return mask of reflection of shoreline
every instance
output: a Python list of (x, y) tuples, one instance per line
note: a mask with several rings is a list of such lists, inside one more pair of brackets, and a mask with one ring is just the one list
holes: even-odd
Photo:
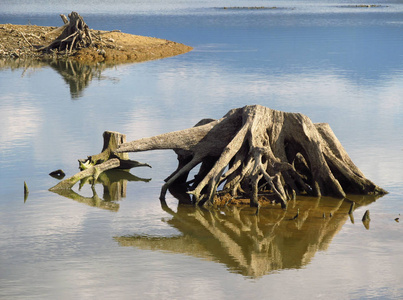
[(126, 197), (127, 183), (129, 181), (142, 181), (147, 182), (151, 179), (145, 179), (132, 175), (130, 172), (122, 170), (109, 170), (100, 174), (96, 182), (103, 185), (103, 199), (97, 195), (95, 188), (92, 184), (92, 178), (83, 179), (80, 183), (80, 188), (87, 183), (92, 185), (92, 188), (93, 197), (85, 197), (77, 193), (71, 189), (54, 190), (53, 192), (65, 197), (90, 206), (113, 211), (115, 212), (119, 210), (119, 203), (116, 202)]
[(100, 63), (89, 65), (82, 64), (77, 61), (69, 60), (58, 60), (49, 60), (48, 62), (49, 66), (60, 74), (63, 78), (65, 82), (69, 85), (71, 98), (76, 99), (80, 98), (84, 90), (91, 82), (95, 78), (99, 80), (102, 78), (101, 73), (107, 69), (114, 66), (113, 64)]
[(88, 65), (82, 64), (76, 61), (68, 60), (52, 60), (47, 62), (54, 70), (58, 72), (69, 86), (72, 99), (77, 99), (81, 97), (84, 90), (90, 83), (94, 78), (100, 79), (102, 71), (104, 71), (108, 66), (104, 63), (100, 63), (92, 65)]
[(18, 59), (0, 59), (0, 70), (4, 68), (19, 69), (23, 69), (23, 76), (29, 69), (38, 69), (49, 66), (60, 74), (66, 83), (69, 85), (71, 97), (76, 100), (81, 97), (84, 90), (91, 82), (94, 78), (101, 79), (102, 77), (101, 73), (108, 68), (115, 66), (114, 64), (99, 63), (91, 65), (87, 65), (71, 60), (63, 60), (57, 59), (44, 61), (28, 58), (20, 58)]
[[(131, 236), (115, 237), (120, 246), (132, 246), (140, 249), (165, 251), (184, 254), (218, 262), (226, 265), (230, 271), (254, 278), (283, 269), (298, 269), (308, 265), (317, 251), (327, 250), (333, 238), (337, 234), (348, 219), (351, 201), (325, 198), (302, 198), (297, 201), (292, 201), (286, 211), (277, 206), (260, 209), (259, 217), (255, 215), (255, 210), (248, 207), (229, 207), (222, 209), (207, 209), (186, 205), (179, 205), (176, 212), (163, 203), (163, 209), (173, 217), (167, 223), (179, 231), (182, 235), (165, 237), (154, 237), (135, 234)], [(352, 199), (358, 207), (375, 201), (375, 197), (361, 197)], [(298, 208), (300, 217), (293, 220)]]

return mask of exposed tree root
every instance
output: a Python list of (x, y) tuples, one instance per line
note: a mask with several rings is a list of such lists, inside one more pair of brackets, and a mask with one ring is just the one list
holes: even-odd
[[(116, 152), (134, 152), (158, 149), (174, 149), (178, 156), (178, 167), (167, 179), (161, 190), (160, 199), (164, 199), (168, 188), (174, 184), (185, 184), (188, 188), (188, 192), (194, 196), (194, 202), (200, 205), (213, 202), (219, 186), (234, 197), (240, 195), (250, 198), (250, 206), (258, 206), (258, 193), (265, 191), (272, 193), (277, 201), (285, 208), (288, 199), (298, 194), (305, 194), (317, 196), (326, 195), (345, 198), (346, 193), (363, 194), (386, 194), (384, 190), (365, 178), (361, 171), (355, 166), (327, 123), (313, 124), (309, 118), (301, 114), (283, 112), (256, 105), (231, 110), (220, 120), (201, 120), (195, 127), (121, 144)], [(200, 164), (200, 168), (194, 179), (188, 180), (189, 172)]]
[(69, 22), (64, 15), (60, 15), (62, 19), (65, 24), (59, 29), (64, 31), (49, 45), (45, 47), (38, 49), (38, 51), (43, 51), (48, 52), (52, 50), (65, 51), (68, 53), (81, 48), (89, 47), (93, 43), (90, 31), (88, 25), (84, 21), (82, 17), (76, 12), (71, 12), (68, 16), (70, 20)]

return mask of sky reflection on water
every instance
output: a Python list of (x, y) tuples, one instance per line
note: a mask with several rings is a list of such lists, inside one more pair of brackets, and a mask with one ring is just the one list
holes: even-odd
[[(100, 1), (106, 5), (91, 11), (93, 5), (82, 2), (73, 4), (93, 29), (120, 29), (129, 33), (166, 38), (193, 46), (194, 50), (184, 55), (146, 63), (122, 65), (90, 71), (92, 77), (80, 82), (65, 80), (70, 69), (62, 66), (16, 67), (5, 64), (0, 69), (0, 233), (0, 297), (20, 299), (29, 295), (32, 299), (113, 297), (118, 298), (211, 298), (220, 299), (261, 297), (268, 294), (275, 298), (309, 298), (323, 296), (331, 299), (350, 298), (398, 298), (403, 295), (401, 266), (402, 254), (401, 223), (393, 221), (402, 212), (403, 178), (402, 164), (403, 144), (403, 112), (402, 5), (390, 0), (387, 7), (361, 11), (336, 7), (333, 1), (314, 1), (308, 5), (301, 1), (277, 2), (272, 4), (297, 8), (293, 10), (254, 12), (242, 11), (232, 12), (216, 9), (223, 2), (209, 1), (153, 1), (151, 5), (141, 1), (127, 1), (114, 5)], [(178, 220), (161, 208), (158, 197), (162, 181), (176, 168), (176, 157), (170, 150), (135, 154), (131, 158), (152, 164), (152, 169), (136, 169), (131, 172), (140, 178), (153, 178), (148, 182), (127, 182), (126, 196), (110, 202), (97, 202), (89, 185), (74, 191), (83, 195), (80, 202), (46, 191), (58, 181), (46, 174), (61, 167), (69, 176), (77, 171), (77, 159), (98, 153), (102, 146), (102, 132), (106, 130), (121, 131), (130, 140), (190, 127), (204, 117), (221, 118), (229, 109), (257, 103), (275, 109), (305, 113), (315, 122), (328, 122), (351, 157), (365, 175), (391, 193), (369, 205), (357, 208), (355, 224), (344, 219), (334, 235), (329, 235), (329, 246), (314, 253), (306, 263), (254, 279), (247, 279), (222, 260), (209, 261), (189, 256), (133, 247), (121, 247), (115, 238), (139, 236), (170, 238), (181, 233), (172, 224)], [(48, 15), (39, 3), (5, 1), (0, 14), (0, 23), (36, 23), (40, 25), (60, 25), (59, 13), (68, 13), (72, 8), (58, 1), (50, 2)], [(362, 225), (361, 218), (367, 208), (372, 218), (369, 231)], [(26, 180), (31, 192), (24, 205), (22, 188)], [(104, 186), (96, 185), (97, 194), (104, 201)], [(176, 208), (177, 200), (169, 195), (168, 206)], [(112, 6), (117, 11), (111, 15), (105, 14)], [(245, 1), (234, 1), (234, 5), (245, 6)], [(22, 7), (34, 13), (20, 13)], [(112, 205), (113, 209), (97, 209)]]

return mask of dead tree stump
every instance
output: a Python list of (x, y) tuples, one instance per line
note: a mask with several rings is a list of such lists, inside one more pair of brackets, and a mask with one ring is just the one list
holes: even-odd
[[(249, 198), (251, 206), (258, 206), (258, 195), (263, 191), (270, 192), (282, 206), (286, 206), (287, 200), (298, 194), (306, 194), (316, 196), (326, 195), (345, 198), (346, 193), (359, 194), (383, 194), (388, 193), (364, 177), (361, 171), (355, 166), (327, 123), (314, 124), (306, 115), (283, 112), (256, 105), (231, 110), (219, 120), (201, 120), (195, 127), (141, 139), (119, 145), (116, 151), (118, 153), (144, 151), (158, 149), (174, 149), (178, 156), (178, 167), (167, 179), (161, 190), (160, 199), (164, 199), (168, 188), (174, 184), (186, 185), (189, 193), (194, 196), (194, 202), (200, 205), (213, 202), (219, 188), (235, 197), (240, 195)], [(189, 171), (200, 165), (197, 175), (192, 179), (188, 179)]]
[(60, 182), (49, 190), (53, 191), (70, 189), (79, 181), (91, 176), (94, 178), (94, 183), (100, 174), (105, 171), (112, 169), (122, 169), (127, 170), (136, 167), (144, 166), (151, 167), (148, 164), (130, 160), (127, 153), (115, 153), (115, 151), (119, 145), (126, 142), (126, 135), (117, 132), (109, 131), (104, 131), (103, 136), (104, 142), (102, 152), (96, 155), (89, 156), (85, 159), (79, 159), (79, 167), (81, 171), (70, 177)]
[(84, 21), (82, 17), (76, 12), (71, 12), (68, 16), (70, 20), (67, 23), (67, 18), (63, 15), (61, 15), (62, 19), (65, 24), (61, 27), (64, 28), (63, 32), (49, 45), (45, 47), (38, 49), (42, 51), (48, 52), (52, 50), (65, 51), (70, 53), (74, 50), (79, 50), (77, 49), (88, 47), (92, 45), (92, 39), (90, 31), (88, 25)]

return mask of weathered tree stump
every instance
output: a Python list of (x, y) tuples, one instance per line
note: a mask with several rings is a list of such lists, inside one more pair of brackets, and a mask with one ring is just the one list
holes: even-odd
[(92, 166), (76, 174), (71, 177), (60, 182), (56, 185), (50, 189), (52, 191), (66, 189), (71, 189), (78, 181), (88, 177), (90, 176), (94, 177), (94, 182), (95, 182), (100, 174), (105, 171), (119, 167), (120, 163), (118, 158), (113, 158), (96, 166)]
[(117, 132), (109, 131), (104, 131), (103, 136), (104, 142), (101, 154), (89, 156), (85, 159), (79, 159), (79, 167), (81, 171), (74, 175), (60, 182), (48, 190), (52, 191), (70, 189), (79, 181), (92, 176), (94, 179), (94, 183), (102, 172), (112, 169), (122, 169), (127, 170), (136, 167), (145, 166), (150, 167), (150, 165), (131, 160), (128, 157), (128, 153), (115, 153), (115, 151), (119, 145), (126, 142), (126, 135)]
[(82, 17), (76, 12), (71, 12), (68, 16), (70, 20), (69, 22), (63, 14), (61, 17), (65, 25), (62, 26), (64, 29), (60, 35), (49, 45), (45, 47), (38, 49), (42, 51), (48, 52), (52, 50), (65, 51), (69, 53), (73, 50), (77, 50), (81, 48), (89, 47), (93, 43), (90, 31), (88, 25), (84, 21)]
[[(327, 123), (314, 124), (306, 115), (283, 112), (256, 105), (231, 110), (219, 120), (205, 119), (199, 122), (195, 127), (141, 139), (119, 145), (116, 153), (134, 152), (158, 149), (173, 149), (178, 155), (178, 167), (167, 179), (161, 190), (160, 199), (164, 199), (168, 188), (175, 184), (187, 185), (188, 192), (194, 196), (194, 202), (200, 205), (213, 202), (218, 189), (222, 185), (222, 191), (229, 193), (234, 197), (240, 195), (249, 198), (251, 206), (258, 206), (258, 195), (264, 191), (271, 192), (278, 202), (285, 206), (288, 200), (298, 194), (306, 194), (316, 196), (326, 195), (345, 198), (346, 193), (359, 194), (383, 194), (388, 193), (364, 177), (361, 171), (353, 163)], [(188, 180), (189, 172), (200, 164), (198, 172), (194, 179)]]
[(103, 134), (103, 142), (104, 142), (102, 150), (100, 154), (89, 156), (85, 159), (79, 159), (80, 169), (83, 170), (95, 165), (105, 162), (110, 159), (114, 158), (118, 158), (120, 162), (118, 169), (130, 169), (134, 167), (144, 166), (151, 167), (151, 166), (145, 163), (141, 163), (129, 159), (128, 153), (117, 153), (115, 152), (119, 145), (126, 143), (126, 135), (118, 132), (110, 131), (105, 131)]

